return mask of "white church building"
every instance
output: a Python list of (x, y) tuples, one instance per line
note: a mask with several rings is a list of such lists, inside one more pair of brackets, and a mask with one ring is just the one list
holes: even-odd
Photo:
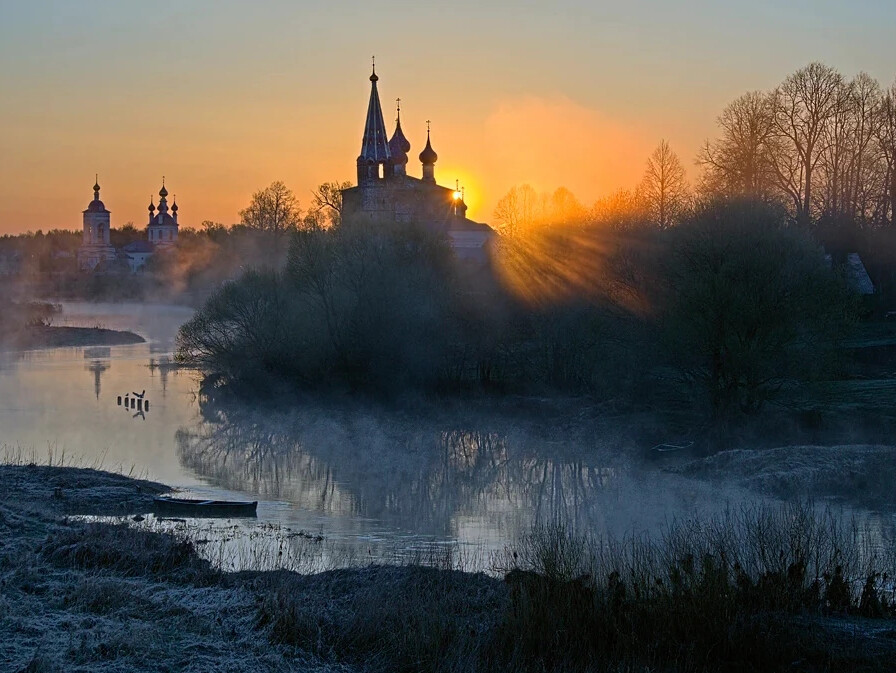
[(173, 248), (178, 239), (178, 207), (175, 200), (170, 208), (167, 203), (168, 192), (165, 186), (163, 177), (162, 186), (159, 192), (160, 201), (157, 210), (152, 198), (149, 207), (149, 221), (146, 228), (148, 239), (135, 241), (117, 250), (110, 244), (110, 212), (99, 198), (100, 187), (97, 181), (94, 187), (94, 198), (83, 212), (83, 230), (82, 243), (78, 251), (78, 266), (83, 271), (93, 271), (107, 268), (118, 261), (126, 263), (131, 272), (138, 272), (155, 253)]

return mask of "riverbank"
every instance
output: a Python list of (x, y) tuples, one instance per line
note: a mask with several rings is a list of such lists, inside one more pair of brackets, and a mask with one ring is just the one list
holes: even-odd
[(145, 339), (135, 332), (92, 327), (44, 326), (29, 326), (5, 335), (4, 340), (0, 340), (0, 349), (13, 350), (29, 350), (65, 347), (117, 346), (144, 343)]
[(896, 492), (892, 486), (896, 481), (896, 445), (829, 445), (787, 446), (764, 449), (737, 449), (725, 451), (671, 468), (670, 471), (688, 477), (716, 483), (726, 483), (760, 493), (784, 499), (803, 498), (837, 500), (862, 508), (891, 511), (896, 510)]
[[(646, 670), (667, 671), (778, 670), (785, 657), (788, 671), (886, 670), (896, 655), (896, 626), (885, 591), (852, 602), (840, 594), (839, 615), (820, 615), (811, 595), (793, 591), (793, 567), (786, 569), (788, 581), (779, 587), (774, 572), (753, 581), (743, 574), (737, 587), (720, 578), (718, 566), (682, 571), (675, 600), (655, 587), (640, 596), (627, 571), (568, 579), (564, 574), (579, 572), (586, 557), (575, 536), (542, 532), (518, 546), (520, 568), (505, 580), (454, 570), (450, 555), (436, 560), (435, 566), (364, 566), (306, 575), (283, 571), (228, 573), (217, 570), (187, 542), (170, 535), (129, 526), (87, 522), (74, 514), (137, 516), (150, 511), (152, 495), (167, 490), (164, 485), (94, 470), (26, 465), (1, 465), (0, 482), (0, 659), (12, 671), (111, 671), (210, 670), (247, 671)], [(779, 602), (762, 603), (779, 594), (798, 598), (805, 607), (787, 611)], [(836, 583), (825, 579), (824, 600), (833, 602)], [(726, 596), (746, 592), (734, 603)]]

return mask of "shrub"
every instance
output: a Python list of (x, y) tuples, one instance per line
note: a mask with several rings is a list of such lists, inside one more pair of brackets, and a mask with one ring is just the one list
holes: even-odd
[(714, 417), (725, 416), (734, 411), (755, 412), (788, 380), (812, 377), (829, 364), (838, 339), (844, 336), (855, 315), (855, 304), (843, 281), (831, 272), (820, 249), (808, 235), (788, 224), (782, 213), (756, 202), (706, 204), (680, 226), (669, 230), (655, 302), (661, 309), (662, 326), (672, 359), (684, 379), (701, 387)]

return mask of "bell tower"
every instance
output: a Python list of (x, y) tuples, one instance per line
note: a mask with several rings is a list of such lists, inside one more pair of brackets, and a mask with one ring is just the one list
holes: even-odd
[(370, 78), (371, 90), (360, 155), (357, 160), (358, 185), (361, 186), (385, 177), (391, 164), (391, 157), (382, 110), (377, 88), (378, 77), (375, 71), (375, 60)]

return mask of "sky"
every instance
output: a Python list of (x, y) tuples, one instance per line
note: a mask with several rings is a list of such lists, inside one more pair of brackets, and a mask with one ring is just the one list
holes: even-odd
[(771, 89), (792, 71), (819, 60), (850, 76), (864, 70), (887, 86), (896, 79), (896, 3), (891, 0), (678, 0), (602, 0), (406, 2), (401, 0), (354, 1), (108, 0), (0, 0), (0, 234), (55, 228), (80, 229), (96, 172), (115, 228), (129, 221), (143, 227), (151, 194), (157, 200), (163, 174), (170, 193), (177, 195), (181, 226), (197, 226), (204, 220), (233, 224), (255, 192), (280, 179), (308, 206), (313, 188), (324, 181), (354, 180), (368, 98), (371, 55), (376, 55), (379, 90), (390, 134), (393, 127), (395, 98), (402, 97), (402, 126), (412, 146), (408, 173), (419, 176), (427, 119), (431, 120), (437, 180), (444, 185), (464, 184), (471, 219), (492, 223), (495, 202), (514, 185), (527, 182), (544, 191), (565, 185), (585, 203), (638, 182), (648, 153), (665, 138), (695, 179), (694, 157), (701, 144), (715, 133), (715, 119), (727, 103), (748, 90)]

